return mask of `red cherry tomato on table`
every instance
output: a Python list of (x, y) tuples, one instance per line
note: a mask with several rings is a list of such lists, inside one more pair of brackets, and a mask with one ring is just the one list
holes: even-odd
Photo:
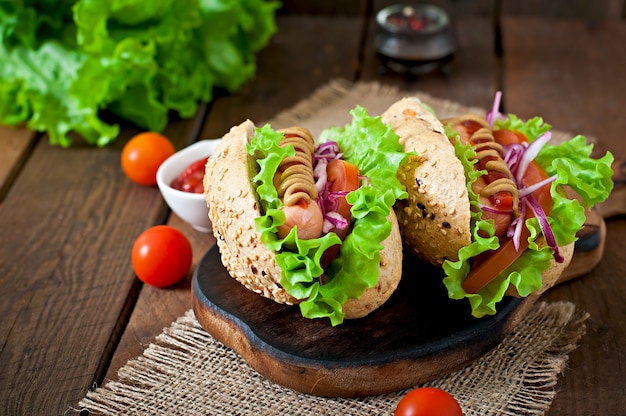
[(158, 133), (152, 132), (143, 132), (135, 136), (125, 144), (121, 156), (121, 163), (122, 169), (129, 179), (138, 184), (148, 186), (152, 186), (156, 184), (156, 173), (162, 162), (175, 153), (175, 149), (172, 143), (164, 136)]
[(440, 389), (429, 387), (415, 389), (406, 394), (400, 401), (397, 406), (395, 411), (394, 416), (463, 416), (462, 409), (454, 397), (445, 391)]
[(133, 246), (131, 258), (134, 271), (138, 278), (145, 283), (158, 287), (167, 287), (177, 282), (186, 276), (192, 264), (192, 248), (186, 236), (179, 230), (170, 226), (162, 225), (149, 228), (138, 237)]

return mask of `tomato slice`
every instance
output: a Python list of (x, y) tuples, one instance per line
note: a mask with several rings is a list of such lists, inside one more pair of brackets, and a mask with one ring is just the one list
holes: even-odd
[[(528, 165), (528, 167), (522, 180), (523, 186), (529, 186), (539, 182), (548, 178), (548, 175), (542, 167), (534, 162)], [(532, 192), (532, 194), (539, 203), (545, 213), (549, 215), (552, 208), (552, 197), (550, 193), (550, 185), (546, 185)]]
[[(329, 188), (330, 192), (350, 192), (358, 189), (360, 185), (359, 173), (359, 168), (355, 165), (340, 159), (337, 159), (330, 162), (327, 166), (327, 172), (328, 180), (330, 184)], [(321, 257), (321, 264), (324, 269), (331, 263), (339, 251), (340, 245), (335, 245), (328, 248)], [(350, 211), (351, 206), (346, 200), (345, 196), (341, 196), (338, 200), (337, 212), (345, 218), (350, 223), (352, 216)], [(342, 241), (347, 234), (349, 227), (345, 229), (335, 229), (331, 232), (335, 232)]]
[(466, 293), (476, 293), (497, 277), (502, 271), (520, 257), (523, 252), (528, 246), (528, 239), (530, 233), (526, 226), (522, 226), (519, 250), (516, 249), (512, 239), (506, 239), (494, 253), (485, 253), (485, 255), (477, 257), (466, 279), (463, 281), (461, 286)]

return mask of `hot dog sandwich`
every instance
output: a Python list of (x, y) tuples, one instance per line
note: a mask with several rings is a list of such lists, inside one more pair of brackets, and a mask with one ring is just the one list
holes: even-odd
[[(406, 151), (417, 152), (419, 158), (400, 167), (398, 177), (407, 189), (410, 197), (397, 203), (396, 210), (404, 243), (418, 256), (431, 263), (442, 266), (445, 273), (444, 283), (452, 299), (469, 299), (473, 315), (478, 317), (496, 313), (496, 305), (506, 295), (525, 297), (532, 293), (538, 294), (555, 284), (572, 257), (577, 233), (585, 222), (585, 209), (606, 199), (614, 185), (611, 180), (613, 156), (609, 153), (599, 159), (590, 158), (592, 148), (581, 135), (559, 145), (549, 145), (551, 127), (537, 117), (525, 122), (513, 115), (504, 116), (498, 112), (500, 96), (498, 93), (492, 109), (485, 117), (469, 114), (440, 121), (429, 107), (416, 98), (405, 98), (391, 105), (382, 116), (383, 121), (390, 124), (401, 139)], [(567, 196), (573, 192), (577, 195), (575, 199)]]
[(393, 207), (397, 199), (406, 198), (406, 192), (394, 174), (406, 157), (397, 135), (377, 117), (369, 117), (363, 107), (352, 110), (353, 122), (342, 128), (333, 128), (324, 132), (324, 139), (318, 145), (307, 128), (297, 127), (275, 130), (268, 125), (258, 128), (249, 120), (231, 129), (209, 159), (205, 170), (204, 187), (211, 221), (223, 263), (233, 277), (249, 289), (277, 302), (287, 304), (298, 304), (302, 315), (308, 318), (327, 317), (335, 326), (347, 318), (358, 318), (366, 315), (383, 304), (396, 289), (402, 273), (402, 243)]

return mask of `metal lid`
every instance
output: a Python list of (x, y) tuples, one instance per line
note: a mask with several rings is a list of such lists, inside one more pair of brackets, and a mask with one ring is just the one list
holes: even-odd
[(434, 5), (411, 3), (403, 3), (389, 6), (379, 11), (376, 16), (377, 23), (380, 28), (391, 33), (417, 36), (431, 34), (444, 30), (449, 26), (449, 18), (446, 12), (442, 9)]

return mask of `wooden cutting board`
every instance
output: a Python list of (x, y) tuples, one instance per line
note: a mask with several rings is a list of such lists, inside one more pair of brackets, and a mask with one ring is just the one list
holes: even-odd
[(332, 327), (327, 319), (304, 319), (296, 306), (281, 305), (255, 294), (230, 277), (220, 260), (219, 253), (215, 245), (204, 255), (195, 272), (192, 285), (195, 313), (198, 320), (209, 333), (241, 355), (251, 366), (268, 379), (291, 389), (314, 395), (336, 397), (357, 397), (396, 391), (438, 378), (455, 370), (478, 358), (498, 344), (502, 338), (523, 316), (533, 299), (506, 298), (497, 315), (478, 319), (471, 317), (468, 302), (450, 300), (441, 281), (441, 271), (410, 256), (405, 255), (404, 276), (399, 287), (386, 304), (365, 318), (345, 321), (342, 325)]
[[(465, 366), (495, 347), (502, 339), (524, 316), (539, 296), (531, 296), (525, 299), (504, 298), (497, 314), (478, 319), (471, 316), (468, 302), (449, 299), (442, 281), (443, 271), (408, 254), (404, 256), (403, 277), (398, 288), (386, 304), (364, 318), (344, 321), (340, 326), (332, 327), (327, 319), (304, 319), (296, 306), (281, 305), (257, 295), (232, 278), (222, 264), (218, 250), (215, 244), (202, 258), (194, 273), (192, 285), (193, 307), (198, 321), (210, 334), (242, 356), (251, 367), (270, 380), (291, 389), (312, 395), (334, 397), (359, 397), (397, 391), (436, 379)], [(597, 209), (587, 212), (587, 221), (580, 233), (572, 261), (561, 277), (560, 283), (586, 274), (601, 260), (606, 232), (605, 222)]]

